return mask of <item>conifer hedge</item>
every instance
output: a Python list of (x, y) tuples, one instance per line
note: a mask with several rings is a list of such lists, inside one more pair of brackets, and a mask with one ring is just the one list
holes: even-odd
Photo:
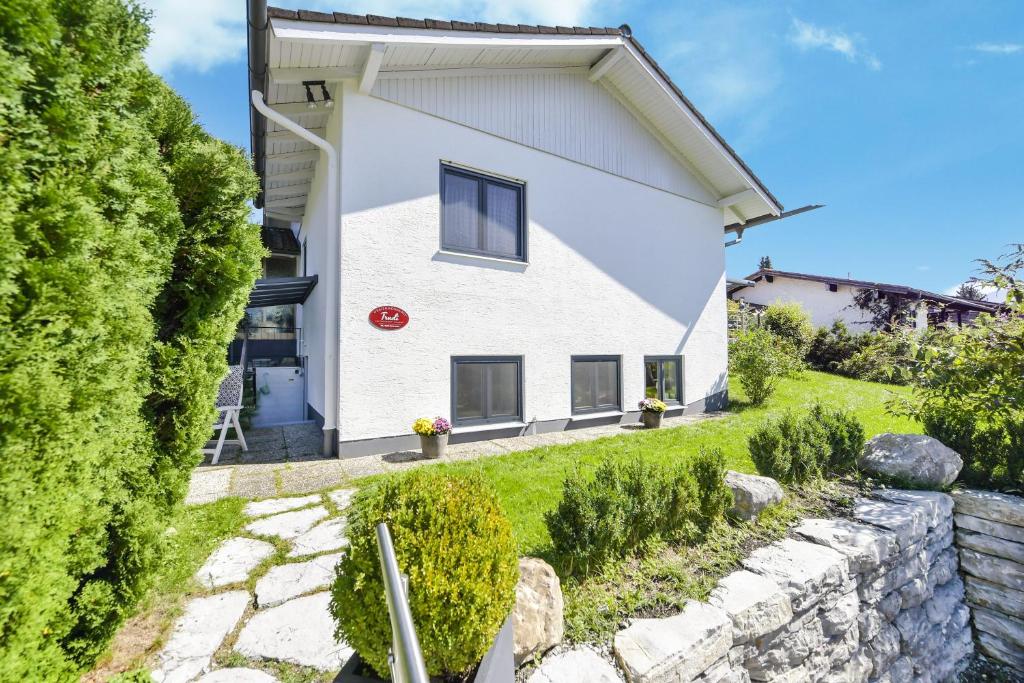
[(225, 368), (225, 349), (241, 316), (262, 255), (257, 228), (249, 224), (246, 201), (256, 193), (256, 181), (244, 153), (203, 133), (186, 104), (145, 67), (140, 58), (147, 39), (146, 14), (136, 6), (113, 0), (0, 0), (0, 659), (0, 680), (71, 680), (92, 663), (141, 596), (159, 559), (167, 520), (184, 495), (189, 474), (211, 429), (215, 391)]

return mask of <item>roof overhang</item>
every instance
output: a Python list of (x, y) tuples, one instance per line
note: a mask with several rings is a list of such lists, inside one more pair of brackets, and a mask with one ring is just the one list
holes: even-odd
[[(726, 225), (782, 215), (783, 206), (687, 98), (632, 35), (629, 27), (595, 28), (494, 25), (269, 9), (264, 48), (258, 50), (250, 39), (250, 59), (262, 52), (264, 65), (250, 65), (250, 73), (264, 73), (263, 91), (266, 103), (309, 129), (324, 127), (329, 110), (307, 108), (303, 81), (324, 80), (330, 92), (340, 81), (352, 81), (364, 92), (369, 92), (377, 80), (451, 74), (518, 72), (528, 69), (571, 69), (585, 72), (631, 110), (718, 200)], [(309, 144), (264, 121), (265, 131), (252, 142), (263, 191), (256, 205), (284, 219), (297, 220), (305, 209), (301, 196), (315, 170), (317, 151)], [(290, 196), (279, 195), (290, 188), (297, 191)]]
[(249, 297), (247, 308), (294, 304), (302, 304), (306, 300), (318, 281), (318, 275), (289, 278), (287, 277), (258, 279)]

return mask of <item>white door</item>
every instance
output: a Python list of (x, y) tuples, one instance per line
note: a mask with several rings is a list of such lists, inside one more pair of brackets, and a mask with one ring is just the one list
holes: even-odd
[(304, 369), (300, 367), (289, 367), (256, 367), (256, 409), (252, 417), (252, 426), (263, 427), (305, 421)]

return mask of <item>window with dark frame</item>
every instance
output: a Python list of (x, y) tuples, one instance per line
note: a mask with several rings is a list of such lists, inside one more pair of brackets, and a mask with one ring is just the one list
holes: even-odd
[(621, 410), (621, 381), (620, 360), (619, 356), (572, 356), (571, 361), (571, 383), (572, 411), (573, 415), (600, 412)]
[(683, 399), (682, 394), (682, 356), (647, 356), (644, 360), (645, 388), (645, 398), (656, 398), (668, 404), (681, 404)]
[(526, 259), (524, 184), (441, 164), (441, 216), (442, 246), (444, 250), (509, 259), (522, 260)]
[(523, 412), (522, 407), (522, 358), (517, 356), (483, 357), (452, 357), (452, 421), (454, 425), (461, 426), (505, 422), (522, 421)]

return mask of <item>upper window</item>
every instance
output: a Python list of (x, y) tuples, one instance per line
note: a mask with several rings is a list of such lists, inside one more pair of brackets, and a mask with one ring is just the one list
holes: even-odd
[(571, 361), (572, 368), (571, 375), (572, 414), (579, 414), (603, 411), (621, 410), (620, 373), (619, 357), (611, 356), (574, 356)]
[(673, 403), (677, 404), (682, 402), (682, 356), (652, 356), (645, 358), (645, 397), (650, 398), (657, 398), (666, 403)]
[(518, 421), (522, 421), (522, 359), (518, 357), (453, 357), (452, 362), (452, 411), (454, 425), (466, 425)]
[(442, 249), (509, 259), (525, 260), (524, 185), (441, 164)]

